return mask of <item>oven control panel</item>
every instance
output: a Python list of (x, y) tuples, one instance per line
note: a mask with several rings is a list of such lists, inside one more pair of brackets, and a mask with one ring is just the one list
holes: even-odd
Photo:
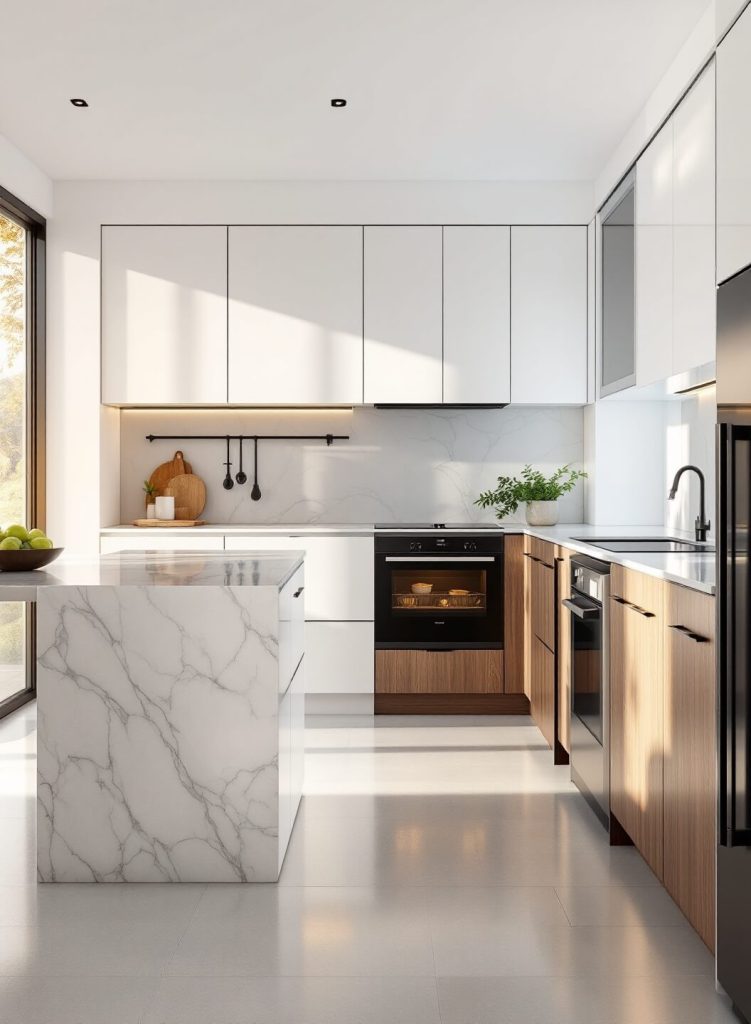
[(413, 535), (390, 533), (375, 537), (375, 553), (383, 555), (397, 555), (412, 554), (419, 556), (442, 554), (449, 555), (502, 555), (504, 542), (503, 533), (487, 532), (480, 536), (464, 534), (436, 535), (427, 534), (419, 537)]

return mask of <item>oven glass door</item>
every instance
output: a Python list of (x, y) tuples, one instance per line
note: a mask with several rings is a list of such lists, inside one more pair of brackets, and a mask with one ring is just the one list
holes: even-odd
[(603, 688), (602, 665), (603, 661), (602, 606), (576, 594), (566, 605), (572, 613), (572, 711), (599, 743), (603, 745)]
[(477, 642), (502, 646), (502, 559), (496, 556), (383, 556), (379, 558), (377, 569), (376, 618), (376, 641), (390, 644), (423, 645), (427, 643), (476, 646)]

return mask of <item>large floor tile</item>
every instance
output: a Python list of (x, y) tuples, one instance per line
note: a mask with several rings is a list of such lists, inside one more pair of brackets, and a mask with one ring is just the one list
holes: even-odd
[(632, 885), (616, 886), (573, 885), (557, 887), (556, 891), (570, 923), (575, 926), (588, 925), (636, 926), (649, 925), (676, 926), (685, 927), (686, 919), (664, 888), (653, 885), (645, 886)]
[(161, 981), (155, 997), (142, 1019), (142, 1024), (282, 1024), (440, 1024), (435, 980), (431, 978), (289, 978), (168, 978)]
[(110, 977), (80, 977), (14, 978), (0, 977), (0, 1024), (141, 1024), (147, 1005), (152, 1002), (158, 981), (154, 979)]
[(171, 975), (308, 976), (434, 976), (434, 967), (426, 897), (422, 891), (397, 889), (258, 886), (209, 886), (166, 972)]

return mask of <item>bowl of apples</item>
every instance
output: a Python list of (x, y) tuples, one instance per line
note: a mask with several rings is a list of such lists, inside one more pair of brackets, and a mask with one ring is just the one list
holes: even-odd
[(0, 572), (21, 572), (43, 568), (62, 554), (63, 548), (55, 548), (51, 539), (47, 537), (43, 530), (36, 528), (29, 530), (21, 524), (12, 524), (0, 532)]

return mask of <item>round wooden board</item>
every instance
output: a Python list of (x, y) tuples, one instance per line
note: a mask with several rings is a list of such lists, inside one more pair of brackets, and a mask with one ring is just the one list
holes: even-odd
[(186, 473), (175, 476), (171, 479), (164, 491), (164, 495), (173, 495), (175, 499), (175, 507), (184, 510), (184, 518), (191, 519), (198, 519), (206, 505), (206, 486), (201, 478), (191, 473)]
[(188, 474), (192, 474), (192, 468), (190, 464), (184, 460), (183, 452), (179, 450), (175, 452), (173, 459), (158, 466), (152, 473), (149, 479), (150, 483), (155, 487), (158, 495), (164, 495), (164, 489), (168, 486), (171, 479), (179, 475)]

